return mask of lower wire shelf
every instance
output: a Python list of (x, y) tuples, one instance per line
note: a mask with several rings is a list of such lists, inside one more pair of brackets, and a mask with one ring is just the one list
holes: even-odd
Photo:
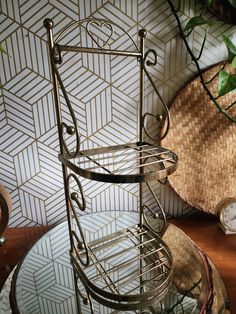
[[(76, 276), (82, 283), (89, 297), (106, 306), (116, 310), (140, 310), (152, 305), (162, 299), (166, 294), (170, 285), (173, 262), (171, 252), (165, 242), (146, 226), (135, 225), (129, 228), (123, 229), (101, 239), (90, 242), (84, 248), (79, 250), (77, 246), (82, 246), (78, 242), (78, 238), (74, 237), (74, 246), (71, 255), (71, 260)], [(87, 297), (82, 295), (81, 291), (77, 291), (85, 301)], [(76, 285), (78, 290), (80, 288)]]

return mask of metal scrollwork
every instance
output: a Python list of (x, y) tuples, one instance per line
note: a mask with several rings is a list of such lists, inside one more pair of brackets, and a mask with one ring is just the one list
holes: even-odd
[[(72, 229), (73, 244), (73, 248), (75, 251), (77, 257), (81, 264), (86, 267), (90, 264), (90, 259), (89, 257), (87, 244), (84, 236), (83, 231), (77, 216), (75, 216), (76, 223), (79, 230), (79, 231), (82, 241), (79, 238), (78, 234), (73, 230)], [(85, 259), (81, 256), (82, 254), (85, 255)], [(78, 251), (83, 251), (83, 253), (80, 252)], [(76, 242), (77, 244), (77, 245), (75, 244)]]
[[(72, 230), (73, 246), (74, 249), (77, 257), (81, 263), (85, 267), (89, 265), (89, 258), (88, 249), (87, 245), (79, 219), (74, 206), (73, 203), (74, 201), (82, 212), (86, 209), (86, 205), (85, 198), (83, 192), (82, 186), (79, 180), (75, 174), (70, 173), (67, 178), (68, 194), (68, 198), (73, 215), (74, 218), (78, 229), (78, 232)], [(80, 192), (81, 198), (81, 202), (79, 199), (78, 194), (79, 193), (75, 192), (70, 193), (69, 184), (69, 182), (72, 177), (75, 180)], [(85, 255), (85, 260), (83, 259), (81, 255)], [(81, 251), (83, 252), (78, 252)]]
[[(111, 24), (105, 21), (93, 20), (89, 20), (86, 26), (86, 29), (87, 33), (89, 36), (95, 43), (99, 48), (103, 49), (105, 48), (112, 37), (113, 35), (113, 28)], [(103, 45), (100, 45), (98, 41), (95, 39), (90, 27), (92, 25), (100, 27), (100, 28), (104, 27), (111, 32), (107, 34), (107, 40), (104, 41)]]
[[(155, 66), (157, 63), (157, 54), (155, 50), (151, 49), (148, 49), (144, 55), (143, 64), (144, 71), (149, 81), (157, 95), (161, 102), (162, 106), (164, 110), (166, 121), (165, 126), (165, 130), (161, 135), (160, 140), (164, 139), (165, 137), (168, 133), (170, 125), (170, 114), (168, 108), (159, 92), (152, 79), (147, 69), (147, 66)], [(153, 115), (149, 113), (145, 113), (142, 118), (142, 125), (146, 134), (147, 134), (150, 139), (154, 140), (150, 135), (147, 130), (144, 122), (146, 117), (149, 115)], [(164, 120), (161, 114), (154, 117), (159, 120)], [(150, 58), (151, 54), (154, 59), (154, 61), (153, 62)]]
[[(146, 183), (157, 205), (161, 212), (162, 219), (159, 218), (159, 214), (158, 213), (153, 211), (149, 206), (145, 205), (143, 207), (143, 217), (145, 222), (148, 226), (153, 232), (163, 234), (167, 227), (167, 222), (165, 212), (163, 208), (155, 194), (151, 186), (147, 181)], [(147, 216), (144, 211), (144, 209), (145, 209), (150, 212), (153, 219), (160, 219), (161, 223), (162, 221), (162, 226), (160, 226), (160, 230), (155, 230), (150, 224), (148, 220)]]
[[(77, 156), (80, 150), (80, 138), (78, 129), (77, 124), (77, 120), (76, 118), (69, 99), (57, 68), (54, 64), (54, 69), (61, 89), (68, 108), (73, 122), (73, 126), (69, 126), (65, 123), (63, 121), (60, 125), (60, 133), (62, 140), (64, 149), (69, 156), (73, 158)], [(65, 130), (68, 135), (75, 135), (76, 137), (76, 148), (74, 152), (71, 152), (66, 143), (65, 134)]]
[(75, 201), (80, 210), (83, 211), (86, 209), (86, 204), (83, 189), (81, 184), (78, 178), (75, 174), (71, 173), (68, 176), (67, 180), (67, 184), (69, 187), (69, 182), (70, 178), (73, 178), (75, 181), (78, 187), (80, 192), (81, 198), (82, 201), (79, 201), (78, 193), (74, 192), (72, 192), (69, 196), (70, 201), (73, 208), (73, 204), (72, 201)]
[(154, 119), (158, 122), (159, 122), (159, 123), (163, 121), (163, 116), (158, 114), (156, 115), (146, 112), (143, 116), (142, 119), (142, 125), (144, 130), (146, 134), (149, 138), (150, 139), (155, 142), (157, 142), (158, 138), (153, 138), (155, 137), (151, 136), (147, 129), (145, 124), (145, 120), (146, 120), (148, 116)]
[[(144, 56), (144, 64), (146, 64), (148, 66), (155, 66), (157, 63), (157, 54), (155, 50), (154, 49), (150, 49), (148, 50), (147, 50)], [(151, 59), (147, 60), (146, 60), (149, 56), (150, 58), (150, 54), (152, 54), (154, 58), (154, 61), (149, 60)]]

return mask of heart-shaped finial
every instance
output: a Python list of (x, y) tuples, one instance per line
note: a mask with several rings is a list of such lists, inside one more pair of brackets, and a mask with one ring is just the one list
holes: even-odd
[[(90, 37), (96, 44), (99, 48), (103, 49), (107, 45), (113, 34), (113, 30), (112, 25), (104, 21), (95, 20), (91, 20), (87, 23), (86, 28), (87, 32)], [(100, 45), (96, 39), (95, 40), (94, 34), (91, 30), (90, 26), (96, 26), (100, 28), (105, 27), (106, 29), (107, 40), (105, 41), (104, 41), (103, 45)], [(108, 33), (107, 35), (107, 31), (109, 31)]]

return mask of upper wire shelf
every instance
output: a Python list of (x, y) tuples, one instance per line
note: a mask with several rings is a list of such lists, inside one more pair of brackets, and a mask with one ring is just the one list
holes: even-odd
[(148, 143), (134, 143), (130, 144), (118, 145), (115, 146), (82, 151), (74, 158), (72, 158), (68, 155), (64, 156), (60, 154), (59, 158), (63, 163), (77, 174), (89, 179), (105, 182), (118, 183), (131, 183), (163, 179), (176, 170), (178, 160), (176, 154), (164, 148)]

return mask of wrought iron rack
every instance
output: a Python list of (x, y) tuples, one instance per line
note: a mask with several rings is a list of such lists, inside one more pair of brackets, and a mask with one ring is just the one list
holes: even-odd
[[(157, 64), (157, 55), (155, 51), (150, 49), (145, 52), (144, 45), (146, 34), (144, 29), (139, 30), (139, 47), (123, 28), (110, 21), (91, 18), (72, 23), (58, 33), (55, 40), (53, 33), (53, 20), (45, 19), (44, 24), (47, 30), (52, 75), (54, 90), (54, 97), (60, 147), (59, 158), (62, 164), (71, 249), (70, 254), (75, 276), (75, 283), (78, 309), (80, 313), (80, 300), (87, 304), (93, 314), (93, 299), (115, 311), (130, 311), (141, 312), (163, 298), (167, 292), (171, 280), (172, 268), (172, 256), (168, 247), (160, 237), (166, 227), (166, 220), (164, 211), (149, 182), (164, 179), (177, 168), (177, 156), (172, 152), (153, 143), (152, 138), (147, 129), (145, 120), (149, 117), (154, 118), (159, 121), (166, 121), (162, 125), (162, 138), (166, 136), (170, 122), (169, 113), (146, 67)], [(137, 59), (139, 64), (139, 115), (138, 120), (139, 138), (137, 142), (85, 150), (81, 150), (81, 141), (76, 114), (73, 109), (60, 72), (60, 66), (63, 62), (63, 56), (67, 53), (79, 53), (111, 55)], [(116, 232), (91, 242), (86, 241), (77, 211), (77, 207), (83, 212), (86, 208), (86, 201), (80, 181), (80, 177), (98, 181), (123, 184), (128, 183), (139, 183), (140, 198), (139, 203), (140, 219), (139, 224)], [(163, 106), (162, 114), (156, 116), (151, 113), (143, 113), (145, 76), (160, 99)], [(157, 218), (156, 214), (143, 201), (143, 186), (145, 182), (162, 214), (162, 224), (160, 230), (156, 230), (149, 222), (148, 213)], [(86, 35), (90, 46), (78, 45), (74, 46), (59, 44), (68, 32), (72, 32), (79, 27), (81, 32)], [(130, 44), (126, 45), (130, 50), (118, 50), (110, 49), (110, 42), (117, 33), (124, 33)], [(60, 98), (64, 99), (72, 122), (70, 126), (63, 118)], [(73, 151), (68, 144), (74, 136), (75, 147)], [(71, 185), (77, 186), (77, 192), (72, 191)], [(144, 133), (151, 141), (143, 141)]]

